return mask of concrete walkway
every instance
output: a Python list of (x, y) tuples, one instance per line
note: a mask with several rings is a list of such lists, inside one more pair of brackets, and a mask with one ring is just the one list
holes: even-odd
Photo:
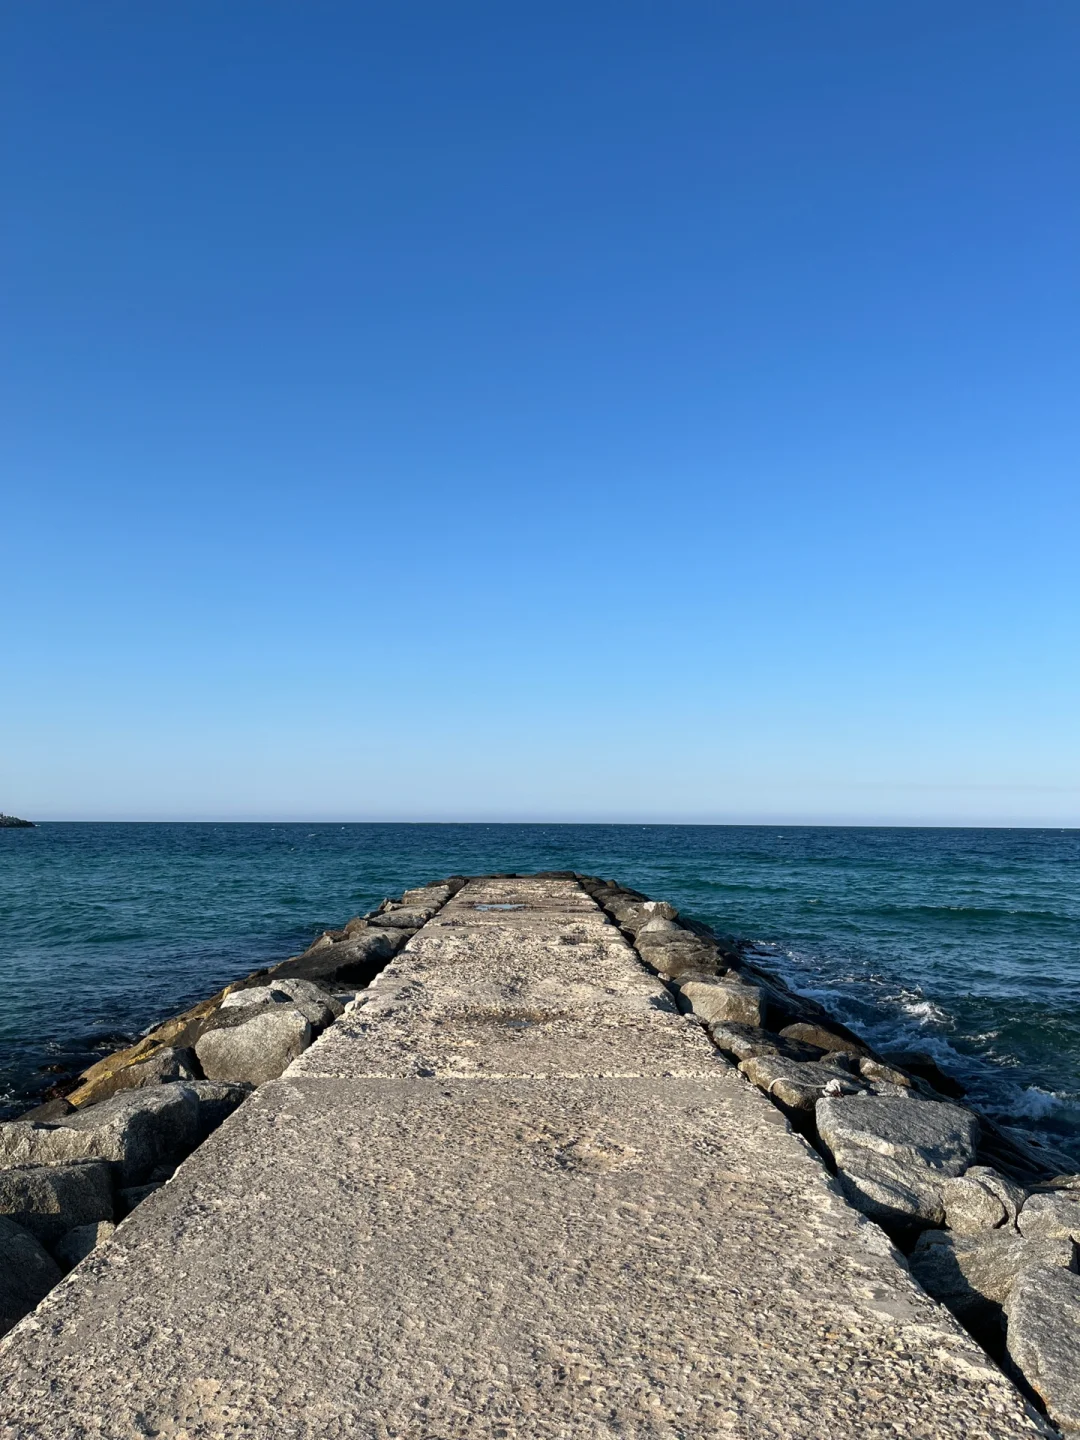
[(0, 1346), (0, 1434), (7, 1440), (166, 1436), (171, 1440), (514, 1437), (965, 1437), (1036, 1436), (1017, 1394), (946, 1312), (915, 1287), (880, 1232), (844, 1204), (819, 1161), (767, 1101), (722, 1060), (575, 881), (473, 881), (418, 933), (373, 989), (284, 1075), (251, 1098)]

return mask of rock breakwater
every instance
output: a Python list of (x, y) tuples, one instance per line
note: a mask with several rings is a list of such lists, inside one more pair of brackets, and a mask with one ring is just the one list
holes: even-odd
[(113, 1233), (115, 1225), (170, 1179), (177, 1168), (256, 1087), (276, 1078), (336, 1020), (415, 932), (466, 882), (455, 877), (383, 902), (377, 909), (319, 937), (305, 953), (248, 975), (85, 1070), (65, 1096), (55, 1097), (0, 1126), (0, 1335), (12, 1327), (76, 1264)]
[[(893, 1320), (912, 1311), (889, 1268), (901, 1253), (925, 1291), (944, 1303), (1063, 1431), (1080, 1431), (1076, 1375), (1080, 1372), (1080, 1178), (1061, 1172), (1052, 1151), (1004, 1132), (971, 1109), (925, 1057), (884, 1055), (750, 961), (743, 946), (616, 882), (560, 873), (467, 882), (460, 877), (418, 888), (319, 938), (304, 954), (248, 976), (87, 1070), (69, 1094), (0, 1127), (0, 1278), (0, 1329), (14, 1325), (75, 1265), (125, 1242), (127, 1216), (173, 1179), (199, 1197), (235, 1142), (255, 1164), (249, 1132), (263, 1109), (289, 1125), (316, 1093), (343, 1107), (415, 1084), (416, 1117), (442, 1105), (431, 1134), (393, 1103), (386, 1128), (361, 1143), (355, 1117), (330, 1132), (316, 1107), (308, 1121), (339, 1140), (322, 1205), (353, 1194), (343, 1217), (362, 1203), (349, 1169), (369, 1154), (378, 1180), (370, 1205), (387, 1208), (407, 1253), (420, 1232), (397, 1221), (454, 1135), (466, 1167), (431, 1192), (431, 1223), (468, 1190), (467, 1223), (482, 1224), (515, 1194), (510, 1178), (484, 1178), (510, 1146), (524, 1146), (541, 1188), (548, 1173), (596, 1186), (596, 1223), (612, 1224), (613, 1257), (625, 1254), (628, 1219), (673, 1202), (642, 1201), (650, 1154), (664, 1152), (663, 1177), (715, 1153), (670, 1237), (658, 1213), (648, 1223), (639, 1295), (681, 1273), (680, 1246), (703, 1246), (691, 1285), (712, 1284), (718, 1263), (773, 1268), (772, 1216), (797, 1250), (813, 1213), (835, 1204), (842, 1268), (808, 1282), (801, 1270), (776, 1283), (794, 1308), (740, 1364), (758, 1368), (776, 1407), (785, 1404), (769, 1359), (815, 1311), (814, 1287), (860, 1304), (872, 1270), (871, 1305)], [(970, 1428), (957, 1390), (955, 1414), (892, 1427), (913, 1435), (1037, 1433), (1003, 1420)], [(706, 1302), (695, 1344), (734, 1346), (730, 1306)], [(946, 1383), (925, 1357), (884, 1408), (909, 1415), (915, 1389)], [(714, 1241), (703, 1212), (733, 1194), (747, 1197), (720, 1221), (728, 1256), (703, 1257)], [(455, 1083), (494, 1080), (504, 1100), (472, 1096), (457, 1119)], [(878, 1385), (890, 1366), (868, 1358), (862, 1329), (844, 1366), (872, 1364)], [(607, 1323), (634, 1328), (632, 1290), (626, 1290)], [(885, 1433), (851, 1424), (864, 1410), (833, 1397), (849, 1434)], [(639, 1104), (647, 1099), (669, 1112), (670, 1138), (665, 1139)], [(721, 1124), (751, 1127), (725, 1159)], [(853, 1255), (853, 1219), (881, 1241)], [(229, 1421), (206, 1420), (190, 1434), (241, 1434)], [(399, 1136), (412, 1133), (398, 1171), (388, 1159)], [(240, 1113), (203, 1153), (198, 1147), (234, 1110)], [(567, 1117), (600, 1106), (586, 1133)], [(500, 1104), (518, 1118), (485, 1131)], [(520, 1090), (551, 1078), (566, 1094)], [(789, 1418), (778, 1434), (820, 1434)], [(684, 1293), (688, 1327), (704, 1302)], [(623, 1417), (624, 1433), (661, 1433)], [(404, 1275), (429, 1285), (425, 1260)], [(359, 1226), (364, 1245), (379, 1228), (371, 1217)], [(162, 1195), (141, 1216), (167, 1215)], [(317, 1275), (346, 1272), (317, 1257)], [(468, 1265), (459, 1304), (472, 1305)], [(806, 1190), (784, 1189), (785, 1166)], [(761, 1275), (753, 1275), (747, 1293), (761, 1297)], [(649, 1345), (634, 1330), (628, 1354)], [(761, 1403), (743, 1396), (731, 1416)], [(498, 1264), (487, 1252), (469, 1265)]]
[(925, 1055), (879, 1055), (821, 1008), (747, 961), (743, 947), (614, 882), (579, 877), (583, 886), (632, 940), (641, 958), (677, 995), (681, 1008), (698, 1019), (719, 1051), (774, 1102), (825, 1159), (850, 1204), (884, 1228), (908, 1257), (911, 1271), (931, 1296), (943, 1302), (1014, 1378), (1036, 1395), (1052, 1420), (1065, 1432), (1080, 1432), (1080, 1175), (1068, 1173), (1071, 1161), (1033, 1138), (1027, 1141), (961, 1104), (962, 1089)]

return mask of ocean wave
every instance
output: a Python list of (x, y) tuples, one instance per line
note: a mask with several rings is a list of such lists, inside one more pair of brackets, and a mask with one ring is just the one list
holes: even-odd
[(951, 1017), (942, 1007), (919, 993), (901, 992), (898, 996), (890, 997), (903, 1013), (913, 1019), (921, 1026), (931, 1025), (944, 1026), (951, 1024)]
[(986, 1108), (996, 1115), (1023, 1120), (1043, 1120), (1069, 1108), (1069, 1102), (1064, 1096), (1036, 1085), (1029, 1085), (997, 1098), (991, 1098), (985, 1102)]

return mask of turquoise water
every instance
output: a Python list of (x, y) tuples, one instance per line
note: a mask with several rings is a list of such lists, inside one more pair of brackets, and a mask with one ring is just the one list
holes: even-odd
[(1080, 831), (657, 826), (48, 824), (34, 830), (0, 830), (0, 1105), (16, 1106), (67, 1068), (77, 1068), (242, 973), (301, 949), (314, 935), (410, 885), (447, 874), (565, 868), (601, 874), (674, 902), (685, 912), (756, 943), (768, 963), (878, 1044), (916, 1044), (965, 1081), (975, 1101), (1006, 1120), (1023, 1122), (1080, 1151)]

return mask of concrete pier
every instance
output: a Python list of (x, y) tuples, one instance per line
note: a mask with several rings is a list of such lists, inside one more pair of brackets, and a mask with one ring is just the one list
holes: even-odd
[(818, 1157), (766, 1099), (725, 1062), (574, 880), (473, 880), (419, 931), (360, 1001), (285, 1073), (251, 1098), (0, 1345), (0, 1435), (6, 1440), (263, 1440), (633, 1437), (1014, 1437), (1039, 1435), (1018, 1394), (947, 1312), (917, 1288), (881, 1231), (846, 1205)]

